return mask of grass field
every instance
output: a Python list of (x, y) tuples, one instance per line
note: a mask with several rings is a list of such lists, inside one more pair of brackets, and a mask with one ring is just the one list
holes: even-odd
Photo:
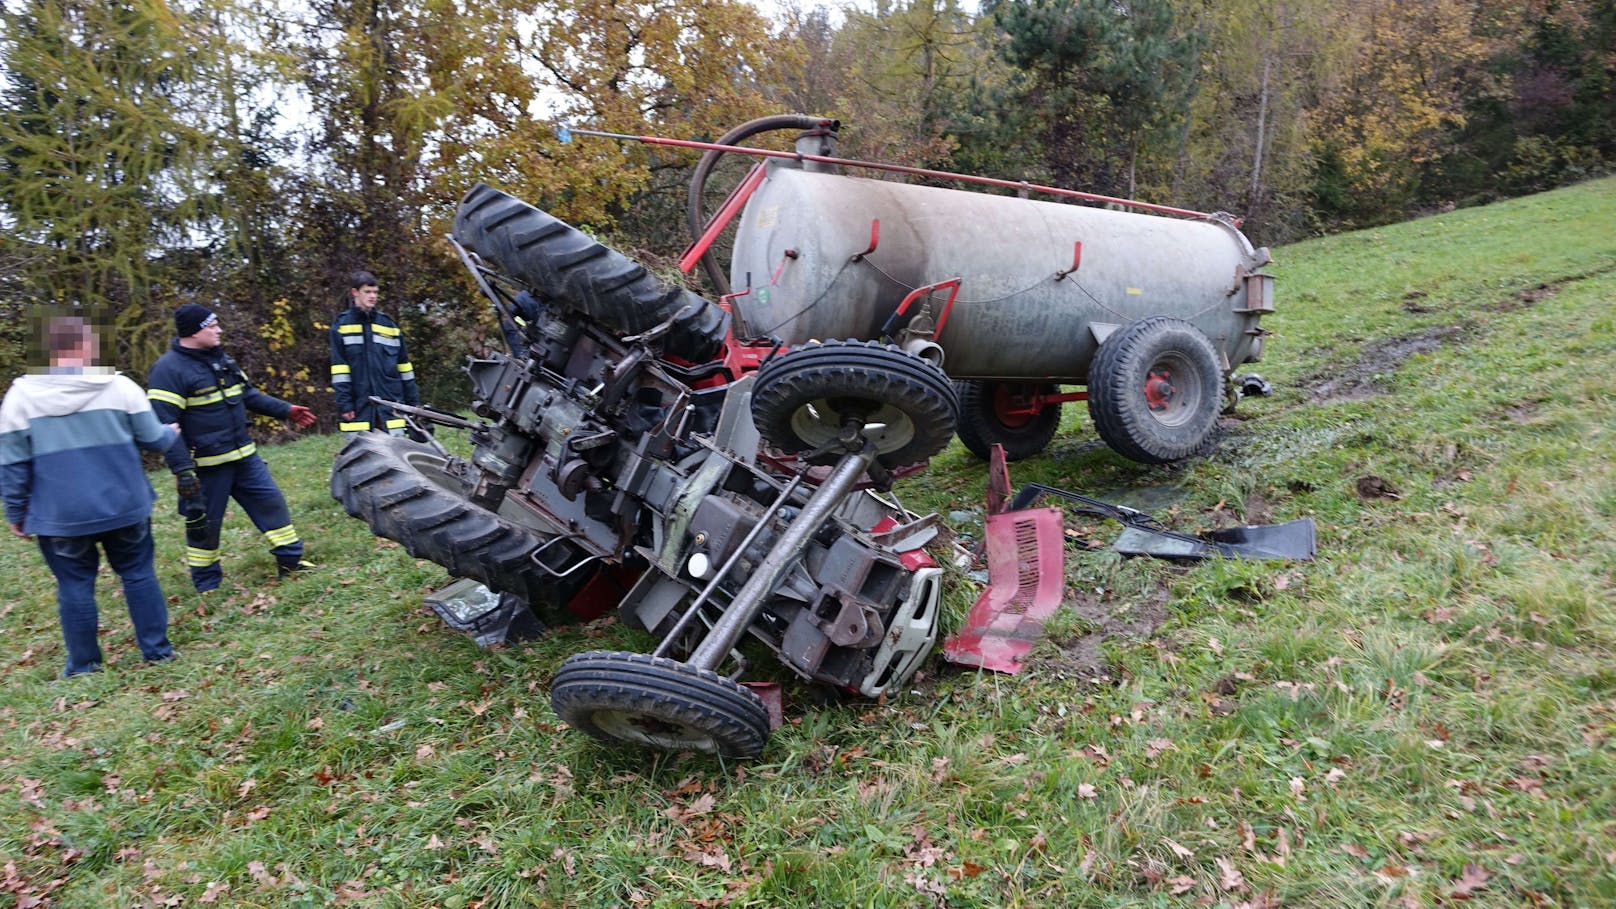
[[(1320, 556), (1309, 563), (1123, 561), (1104, 546), (1119, 528), (1071, 520), (1066, 605), (1020, 676), (963, 672), (934, 658), (898, 698), (818, 706), (788, 684), (785, 725), (753, 764), (606, 747), (562, 727), (548, 706), (547, 681), (567, 654), (589, 648), (646, 649), (648, 640), (606, 620), (504, 650), (481, 650), (422, 610), (421, 595), (446, 581), (443, 571), (373, 537), (328, 497), (327, 474), (341, 438), (316, 436), (264, 450), (320, 571), (276, 584), (272, 558), (238, 510), (226, 522), (226, 588), (205, 598), (190, 592), (169, 484), (159, 478), (159, 555), (179, 661), (141, 665), (113, 582), (101, 587), (108, 671), (63, 682), (51, 578), (31, 543), (0, 542), (0, 906), (403, 906), (1244, 907), (1609, 906), (1616, 901), (1616, 196), (1616, 180), (1275, 250), (1279, 305), (1263, 371), (1276, 394), (1244, 402), (1212, 456), (1168, 469), (1137, 466), (1103, 449), (1076, 408), (1047, 456), (1012, 465), (1012, 476), (1139, 505), (1184, 530), (1314, 517)], [(955, 530), (979, 534), (985, 469), (956, 445), (899, 490), (913, 509), (971, 513)], [(948, 592), (949, 631), (977, 592), (958, 576)]]

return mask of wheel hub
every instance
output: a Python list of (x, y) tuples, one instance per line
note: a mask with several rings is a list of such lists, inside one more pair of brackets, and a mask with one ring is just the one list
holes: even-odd
[(1156, 412), (1166, 411), (1172, 404), (1178, 391), (1174, 383), (1172, 372), (1166, 369), (1158, 368), (1151, 371), (1146, 380), (1144, 388), (1145, 399), (1150, 410)]

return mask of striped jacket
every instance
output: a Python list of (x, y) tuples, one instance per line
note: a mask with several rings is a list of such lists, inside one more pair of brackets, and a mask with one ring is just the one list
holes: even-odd
[(0, 489), (8, 523), (20, 524), (27, 533), (48, 536), (87, 536), (135, 524), (149, 518), (156, 495), (145, 474), (136, 446), (164, 452), (177, 440), (174, 432), (159, 421), (137, 384), (109, 370), (90, 369), (21, 376), (14, 381), (0, 404)]
[(330, 328), (331, 385), (336, 395), (338, 413), (356, 412), (355, 420), (340, 426), (345, 431), (402, 428), (405, 423), (383, 408), (373, 408), (367, 399), (373, 396), (410, 405), (419, 405), (419, 392), (403, 334), (392, 318), (376, 310), (367, 312), (354, 305), (336, 316)]
[(196, 349), (183, 347), (175, 339), (169, 351), (157, 360), (148, 376), (148, 396), (160, 421), (179, 423), (199, 469), (244, 459), (257, 450), (248, 430), (248, 411), (282, 419), (288, 418), (292, 404), (262, 392), (250, 384), (235, 361), (220, 348)]

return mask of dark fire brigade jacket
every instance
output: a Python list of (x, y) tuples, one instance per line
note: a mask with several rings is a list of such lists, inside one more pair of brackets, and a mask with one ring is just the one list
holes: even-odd
[[(176, 339), (169, 350), (152, 367), (147, 377), (148, 397), (161, 423), (178, 422), (184, 439), (189, 445), (197, 467), (205, 468), (240, 460), (255, 453), (256, 447), (248, 432), (248, 411), (286, 420), (293, 405), (252, 387), (234, 360), (220, 348), (196, 349), (181, 347)], [(170, 457), (170, 467), (175, 468), (174, 459)]]
[(377, 309), (367, 312), (353, 305), (333, 319), (330, 331), (331, 383), (336, 395), (338, 414), (356, 411), (362, 422), (371, 412), (370, 395), (414, 406), (419, 406), (419, 392), (403, 335), (395, 321)]

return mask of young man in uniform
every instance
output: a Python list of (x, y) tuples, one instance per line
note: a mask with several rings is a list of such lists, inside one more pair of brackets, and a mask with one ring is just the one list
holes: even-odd
[(61, 678), (98, 671), (102, 664), (95, 586), (102, 551), (120, 580), (138, 646), (145, 661), (160, 662), (175, 657), (167, 634), (168, 612), (155, 571), (150, 515), (156, 494), (147, 480), (137, 447), (166, 452), (178, 439), (175, 427), (162, 425), (138, 385), (110, 369), (97, 367), (98, 342), (92, 326), (79, 316), (51, 316), (43, 323), (49, 372), (17, 377), (0, 404), (0, 489), (11, 534), (24, 539), (34, 538), (57, 582), (58, 613), (67, 653)]
[(176, 339), (150, 371), (148, 396), (159, 419), (178, 423), (193, 455), (199, 487), (195, 512), (206, 519), (187, 521), (187, 558), (194, 587), (201, 593), (218, 588), (222, 580), (219, 546), (222, 519), (229, 499), (233, 497), (271, 544), (280, 577), (315, 567), (303, 559), (303, 545), (292, 523), (285, 498), (258, 454), (248, 431), (248, 411), (291, 421), (300, 429), (313, 425), (317, 418), (306, 406), (294, 405), (260, 391), (246, 379), (236, 362), (221, 349), (222, 328), (215, 313), (195, 303), (182, 305), (175, 311)]
[(389, 408), (369, 402), (371, 396), (419, 407), (419, 392), (402, 332), (394, 320), (377, 310), (378, 287), (375, 276), (367, 271), (357, 271), (350, 276), (349, 308), (334, 318), (330, 330), (331, 383), (337, 398), (341, 430), (350, 437), (356, 433), (374, 429), (401, 436), (406, 433), (406, 421)]

